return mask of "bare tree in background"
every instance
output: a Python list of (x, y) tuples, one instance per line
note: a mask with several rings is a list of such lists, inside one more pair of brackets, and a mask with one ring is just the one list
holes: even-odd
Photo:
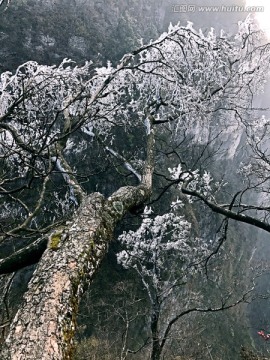
[[(204, 268), (205, 260), (213, 254), (213, 242), (207, 242), (201, 238), (194, 238), (190, 233), (191, 224), (186, 221), (183, 216), (178, 215), (176, 209), (184, 205), (179, 201), (172, 204), (171, 211), (163, 215), (151, 216), (151, 209), (145, 209), (141, 226), (135, 231), (130, 231), (121, 235), (119, 239), (124, 248), (117, 256), (118, 261), (125, 269), (134, 269), (138, 276), (147, 295), (149, 306), (149, 320), (151, 352), (150, 360), (160, 360), (164, 355), (166, 345), (170, 342), (175, 325), (186, 315), (194, 313), (211, 313), (229, 309), (249, 299), (252, 288), (248, 290), (240, 297), (235, 289), (227, 293), (227, 297), (221, 295), (221, 301), (215, 301), (208, 295), (207, 304), (204, 304), (201, 289), (193, 289), (192, 283), (201, 282), (207, 287), (207, 278), (200, 276)], [(211, 281), (219, 282), (217, 277)]]

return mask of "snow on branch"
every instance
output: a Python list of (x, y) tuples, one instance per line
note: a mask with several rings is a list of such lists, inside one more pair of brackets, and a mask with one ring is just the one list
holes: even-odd
[(141, 183), (142, 177), (134, 168), (124, 157), (112, 149), (108, 147), (104, 148), (111, 154), (118, 159), (122, 161), (125, 168), (133, 174)]
[(78, 202), (76, 198), (74, 187), (76, 185), (62, 165), (60, 159), (54, 156), (54, 157), (51, 158), (52, 162), (55, 163), (56, 168), (60, 171), (62, 175), (64, 180), (67, 184), (69, 188), (69, 200), (77, 206), (78, 206)]
[[(0, 0), (0, 8), (2, 12), (6, 11), (8, 7), (10, 4), (11, 0)], [(2, 9), (3, 6), (3, 11)]]
[[(117, 254), (117, 260), (125, 269), (133, 268), (139, 273), (144, 282), (149, 283), (149, 280), (155, 286), (161, 282), (166, 283), (167, 279), (166, 270), (166, 264), (168, 257), (175, 259), (182, 264), (181, 272), (184, 280), (187, 271), (191, 274), (194, 270), (193, 265), (205, 256), (207, 251), (207, 245), (200, 239), (193, 239), (190, 234), (190, 223), (182, 216), (177, 214), (177, 210), (174, 202), (171, 212), (153, 217), (151, 208), (146, 207), (143, 215), (143, 219), (140, 227), (135, 231), (124, 232), (118, 239), (123, 247), (123, 250)], [(177, 207), (182, 206), (180, 202)], [(170, 276), (172, 282), (172, 274)], [(177, 276), (179, 277), (179, 271)]]

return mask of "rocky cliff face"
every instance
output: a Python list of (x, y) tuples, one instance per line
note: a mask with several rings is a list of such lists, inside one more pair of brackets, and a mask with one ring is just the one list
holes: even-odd
[[(124, 54), (138, 45), (140, 37), (147, 41), (156, 37), (162, 31), (166, 30), (170, 22), (175, 23), (179, 21), (184, 24), (188, 21), (194, 22), (196, 28), (208, 29), (213, 26), (230, 31), (236, 27), (238, 20), (245, 17), (247, 13), (224, 11), (202, 11), (198, 8), (203, 4), (198, 0), (193, 1), (194, 11), (180, 11), (180, 5), (172, 0), (118, 0), (12, 0), (7, 10), (0, 13), (0, 72), (14, 69), (23, 62), (30, 60), (35, 60), (41, 63), (56, 64), (66, 57), (71, 58), (78, 62), (83, 62), (92, 58), (97, 64), (108, 60), (115, 61)], [(212, 0), (208, 0), (203, 3), (204, 6), (213, 6)], [(223, 6), (223, 0), (217, 0), (214, 5)], [(238, 0), (236, 5), (243, 5), (244, 0)]]
[(108, 60), (115, 61), (127, 52), (138, 45), (139, 39), (143, 37), (146, 41), (157, 36), (160, 19), (158, 0), (138, 1), (90, 0), (86, 1), (78, 0), (37, 1), (33, 0), (13, 0), (7, 11), (0, 13), (0, 71), (15, 69), (21, 63), (30, 60), (35, 60), (41, 63), (56, 64), (66, 57), (71, 58), (78, 62), (83, 62), (92, 58), (97, 64)]

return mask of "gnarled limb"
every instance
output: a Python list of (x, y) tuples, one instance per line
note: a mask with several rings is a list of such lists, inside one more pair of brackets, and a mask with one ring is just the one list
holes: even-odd
[(183, 193), (188, 195), (193, 196), (199, 199), (206, 205), (214, 212), (225, 216), (228, 218), (241, 222), (249, 224), (264, 230), (268, 232), (270, 232), (270, 224), (264, 221), (263, 221), (251, 216), (242, 214), (232, 210), (233, 209), (227, 209), (222, 206), (224, 205), (220, 205), (208, 199), (207, 197), (195, 190), (192, 190), (188, 188), (188, 182), (186, 182), (186, 183), (182, 185), (181, 189)]
[(112, 238), (116, 223), (121, 220), (128, 210), (145, 202), (151, 194), (152, 186), (154, 135), (152, 131), (148, 136), (147, 156), (142, 183), (136, 187), (130, 186), (121, 187), (106, 200), (101, 193), (95, 193), (84, 197), (80, 206), (77, 210), (72, 221), (67, 224), (63, 229), (50, 235), (48, 246), (42, 256), (31, 280), (23, 304), (14, 319), (4, 348), (0, 357), (5, 360), (12, 359), (22, 360), (29, 359), (41, 359), (45, 360), (54, 359), (72, 359), (73, 345), (73, 338), (76, 326), (76, 317), (79, 301), (85, 284), (91, 282), (107, 251), (109, 242)]

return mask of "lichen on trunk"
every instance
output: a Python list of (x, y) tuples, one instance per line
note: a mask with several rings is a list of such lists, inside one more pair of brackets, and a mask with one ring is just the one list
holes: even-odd
[(24, 303), (18, 311), (12, 324), (5, 348), (2, 353), (2, 359), (22, 360), (39, 359), (45, 360), (54, 359), (71, 359), (73, 351), (73, 339), (76, 327), (76, 318), (79, 301), (85, 285), (91, 281), (107, 251), (109, 242), (112, 238), (115, 225), (126, 213), (129, 209), (144, 202), (150, 196), (150, 189), (143, 184), (136, 187), (129, 186), (121, 188), (108, 199), (98, 193), (94, 193), (84, 198), (72, 221), (68, 222), (59, 237), (57, 247), (48, 246), (41, 259), (29, 284), (28, 290), (24, 298)]

